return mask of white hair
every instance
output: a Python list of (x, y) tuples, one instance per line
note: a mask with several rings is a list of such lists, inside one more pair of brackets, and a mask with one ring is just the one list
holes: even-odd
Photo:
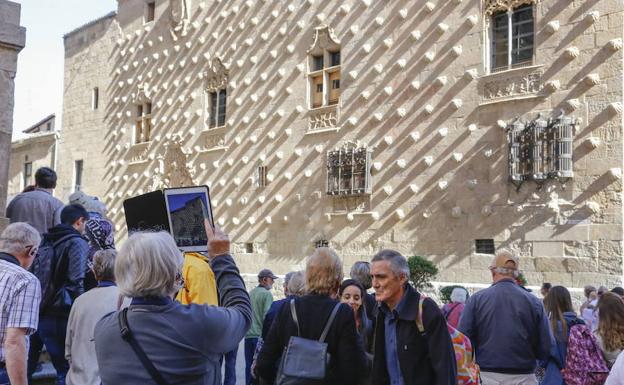
[(461, 303), (465, 303), (467, 298), (467, 292), (464, 288), (457, 287), (452, 290), (450, 297), (451, 301), (452, 302), (456, 303), (457, 302)]
[(114, 281), (115, 277), (114, 273), (115, 263), (117, 252), (113, 249), (108, 249), (104, 250), (100, 250), (94, 253), (93, 258), (93, 270), (95, 277), (99, 280), (110, 280)]
[(38, 231), (32, 226), (24, 222), (16, 222), (7, 226), (0, 236), (0, 252), (4, 252), (15, 256), (17, 254), (24, 252), (26, 247), (31, 246), (36, 246), (38, 247), (41, 242), (41, 237)]
[(115, 278), (121, 294), (130, 297), (154, 297), (171, 296), (180, 289), (176, 276), (180, 271), (184, 261), (183, 256), (169, 233), (165, 232), (137, 232), (130, 236), (120, 249), (115, 264)]

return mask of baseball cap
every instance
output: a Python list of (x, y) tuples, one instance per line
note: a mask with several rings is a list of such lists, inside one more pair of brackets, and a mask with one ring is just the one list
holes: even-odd
[(515, 270), (519, 269), (519, 259), (510, 252), (506, 251), (498, 252), (494, 259), (490, 267), (493, 268), (505, 268)]
[(270, 269), (264, 269), (259, 272), (258, 277), (260, 279), (268, 277), (268, 278), (277, 279), (278, 277), (274, 275)]

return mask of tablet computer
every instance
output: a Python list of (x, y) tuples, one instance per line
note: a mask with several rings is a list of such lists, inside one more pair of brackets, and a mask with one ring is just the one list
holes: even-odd
[(163, 193), (160, 189), (155, 191), (151, 192), (127, 199), (123, 203), (124, 210), (128, 234), (131, 235), (135, 232), (150, 231), (162, 231), (171, 232)]
[(209, 190), (207, 186), (196, 186), (194, 187), (171, 188), (164, 190), (164, 198), (168, 215), (169, 225), (171, 233), (178, 247), (183, 251), (207, 251), (207, 238), (204, 223), (205, 218), (214, 229), (214, 222), (209, 194)]

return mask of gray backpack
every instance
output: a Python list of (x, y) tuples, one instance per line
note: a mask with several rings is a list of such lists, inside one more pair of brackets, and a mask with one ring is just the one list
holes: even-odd
[(295, 301), (291, 298), (290, 305), (292, 317), (297, 327), (297, 336), (292, 336), (282, 356), (278, 370), (275, 385), (308, 385), (317, 384), (321, 382), (325, 379), (330, 358), (328, 351), (327, 353), (328, 344), (324, 342), (341, 304), (337, 303), (333, 309), (331, 314), (318, 341), (301, 337), (300, 329), (295, 307)]

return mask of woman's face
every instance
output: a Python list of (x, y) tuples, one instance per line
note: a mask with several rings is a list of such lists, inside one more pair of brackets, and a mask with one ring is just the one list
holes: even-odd
[(341, 302), (347, 304), (352, 307), (352, 308), (356, 313), (362, 305), (362, 299), (360, 289), (356, 286), (349, 286), (344, 289), (341, 298)]

